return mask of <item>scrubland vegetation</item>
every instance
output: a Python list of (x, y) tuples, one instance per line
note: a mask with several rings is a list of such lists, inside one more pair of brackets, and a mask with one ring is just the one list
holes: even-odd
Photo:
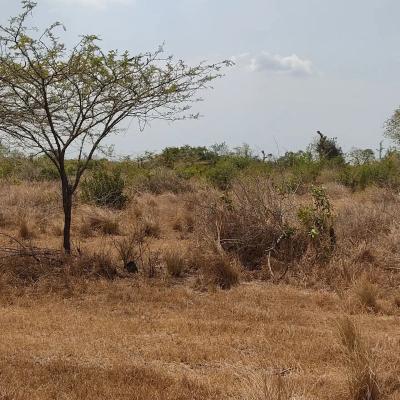
[[(3, 399), (85, 398), (188, 399), (400, 399), (398, 322), (400, 316), (399, 231), (400, 199), (398, 195), (399, 155), (391, 150), (379, 160), (354, 161), (341, 154), (331, 158), (318, 154), (318, 145), (305, 152), (289, 153), (281, 157), (258, 158), (246, 145), (231, 151), (221, 144), (210, 149), (185, 146), (134, 159), (92, 161), (74, 200), (72, 231), (73, 252), (69, 255), (62, 252), (63, 214), (57, 174), (45, 158), (31, 158), (3, 149), (0, 164), (1, 177), (0, 291), (2, 336), (0, 342), (1, 365), (0, 392)], [(66, 164), (73, 174), (74, 160)]]
[[(273, 400), (328, 399), (361, 400), (400, 399), (399, 317), (400, 157), (398, 150), (380, 150), (378, 160), (371, 149), (356, 149), (345, 155), (336, 141), (320, 133), (307, 150), (276, 156), (256, 153), (246, 144), (232, 150), (222, 143), (209, 148), (184, 146), (132, 159), (97, 158), (105, 139), (120, 130), (122, 121), (136, 120), (141, 128), (154, 120), (173, 120), (199, 117), (190, 108), (212, 81), (223, 76), (222, 70), (233, 65), (230, 61), (190, 66), (158, 50), (136, 55), (101, 49), (97, 35), (82, 36), (69, 52), (59, 36), (60, 22), (41, 31), (28, 22), (38, 4), (30, 0), (23, 0), (21, 13), (0, 27), (0, 328), (0, 399), (192, 399)], [(400, 113), (398, 109), (387, 124), (386, 135), (400, 145)]]

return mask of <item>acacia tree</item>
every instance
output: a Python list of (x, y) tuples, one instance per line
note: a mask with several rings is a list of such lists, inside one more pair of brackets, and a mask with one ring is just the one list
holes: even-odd
[(400, 108), (397, 108), (393, 113), (390, 119), (387, 120), (385, 124), (385, 131), (384, 133), (386, 137), (390, 139), (398, 145), (399, 143), (400, 145)]
[[(73, 196), (88, 165), (105, 138), (121, 130), (121, 123), (127, 119), (137, 119), (141, 131), (150, 120), (172, 120), (199, 117), (190, 113), (191, 103), (199, 100), (194, 97), (200, 89), (209, 88), (212, 80), (221, 76), (221, 68), (231, 64), (227, 61), (210, 65), (203, 63), (190, 67), (182, 61), (176, 61), (170, 56), (165, 56), (161, 47), (155, 52), (143, 53), (133, 56), (127, 52), (103, 51), (99, 45), (100, 38), (93, 35), (82, 36), (77, 44), (69, 50), (57, 35), (57, 29), (64, 27), (57, 22), (42, 31), (26, 25), (37, 3), (30, 0), (24, 0), (20, 15), (10, 19), (8, 24), (0, 27), (0, 139), (6, 140), (9, 145), (37, 154), (45, 154), (55, 166), (60, 176), (64, 217), (64, 249), (68, 254), (71, 250), (70, 229), (71, 225)], [(77, 159), (77, 167), (73, 177), (67, 174), (65, 163), (68, 156)]]

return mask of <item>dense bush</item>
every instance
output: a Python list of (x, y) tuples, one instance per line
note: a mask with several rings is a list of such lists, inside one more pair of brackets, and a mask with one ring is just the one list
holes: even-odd
[(197, 203), (197, 215), (196, 228), (201, 241), (208, 240), (210, 244), (216, 243), (223, 248), (226, 252), (235, 254), (246, 268), (253, 269), (261, 267), (269, 253), (275, 259), (279, 261), (291, 262), (297, 259), (305, 252), (308, 242), (307, 235), (303, 232), (295, 229), (298, 224), (293, 194), (281, 192), (277, 189), (272, 180), (261, 176), (248, 176), (235, 180), (229, 193), (222, 196), (216, 192), (212, 194), (209, 190), (207, 196), (200, 196)]
[(400, 186), (400, 163), (398, 159), (393, 157), (390, 157), (381, 161), (377, 161), (366, 164), (358, 165), (347, 165), (340, 171), (338, 182), (355, 190), (362, 190), (369, 186), (374, 185), (382, 187), (385, 186), (395, 188)]
[[(400, 187), (400, 154), (394, 149), (389, 149), (381, 160), (375, 160), (373, 151), (369, 149), (353, 149), (346, 157), (347, 163), (336, 141), (323, 136), (319, 141), (310, 146), (307, 151), (287, 152), (277, 159), (272, 156), (260, 158), (247, 145), (231, 150), (225, 146), (197, 147), (185, 146), (167, 148), (158, 154), (148, 152), (134, 159), (126, 158), (119, 161), (113, 161), (105, 159), (94, 159), (89, 164), (88, 169), (93, 171), (92, 181), (84, 190), (86, 199), (101, 205), (112, 205), (116, 192), (121, 192), (118, 186), (123, 187), (123, 181), (139, 191), (146, 191), (157, 194), (168, 192), (178, 193), (190, 190), (191, 186), (189, 180), (207, 181), (220, 190), (229, 190), (237, 177), (245, 175), (269, 175), (280, 185), (283, 192), (295, 191), (304, 193), (310, 184), (323, 184), (329, 182), (336, 182), (356, 190), (363, 190), (370, 185), (395, 188)], [(40, 181), (59, 180), (57, 168), (46, 157), (40, 156), (31, 157), (25, 154), (0, 148), (0, 179), (11, 181)], [(67, 175), (73, 177), (77, 171), (78, 160), (66, 160)], [(121, 207), (123, 202), (116, 200), (115, 207)]]
[(205, 147), (192, 147), (187, 145), (180, 147), (168, 147), (163, 150), (160, 155), (159, 158), (161, 162), (164, 166), (172, 168), (177, 164), (199, 162), (212, 161), (216, 158), (216, 154), (211, 150)]
[(337, 142), (337, 138), (329, 138), (323, 134), (319, 131), (317, 131), (319, 137), (316, 141), (314, 145), (315, 150), (320, 160), (336, 160), (342, 163), (343, 159), (343, 152), (341, 148)]
[(125, 184), (123, 179), (118, 171), (114, 172), (110, 172), (100, 169), (93, 172), (91, 176), (82, 182), (82, 199), (87, 202), (93, 203), (100, 206), (105, 206), (119, 209), (125, 205), (127, 198), (124, 194), (124, 190)]
[(222, 190), (228, 189), (231, 185), (234, 178), (242, 171), (248, 168), (253, 164), (257, 162), (249, 158), (234, 156), (229, 157), (225, 157), (221, 159), (208, 169), (206, 173), (206, 176), (210, 182), (218, 188)]
[(146, 191), (155, 194), (160, 194), (165, 192), (180, 193), (190, 191), (190, 184), (184, 179), (178, 176), (176, 172), (167, 168), (159, 167), (151, 170), (145, 171), (142, 175), (138, 176), (133, 185), (140, 191)]

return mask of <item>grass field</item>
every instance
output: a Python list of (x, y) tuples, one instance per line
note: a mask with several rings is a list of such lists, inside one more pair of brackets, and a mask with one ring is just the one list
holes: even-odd
[[(161, 261), (151, 278), (145, 269), (137, 275), (126, 274), (121, 269), (114, 244), (125, 237), (132, 223), (145, 215), (149, 225), (149, 250), (162, 253), (173, 249), (189, 258), (197, 232), (182, 227), (183, 220), (189, 221), (183, 195), (164, 194), (159, 196), (143, 194), (121, 211), (111, 211), (79, 203), (74, 212), (74, 243), (84, 254), (104, 249), (118, 267), (118, 273), (111, 279), (100, 274), (81, 275), (49, 266), (34, 270), (30, 257), (14, 256), (2, 262), (0, 274), (0, 399), (334, 399), (400, 399), (400, 300), (395, 253), (389, 253), (397, 244), (397, 197), (375, 190), (354, 195), (338, 186), (328, 190), (334, 202), (338, 247), (336, 256), (325, 266), (298, 265), (277, 285), (262, 271), (238, 271), (239, 282), (226, 291), (204, 279), (204, 272), (188, 268), (179, 278), (170, 275)], [(1, 248), (14, 247), (16, 238), (26, 250), (33, 246), (56, 249), (60, 247), (61, 213), (56, 185), (44, 183), (33, 188), (28, 184), (4, 185), (0, 191), (2, 203), (2, 233)]]
[[(310, 291), (261, 283), (248, 283), (227, 292), (221, 291), (200, 294), (182, 284), (130, 282), (92, 283), (82, 292), (65, 299), (51, 294), (38, 298), (26, 296), (1, 307), (0, 318), (2, 332), (0, 343), (1, 374), (0, 379), (0, 392), (3, 399), (83, 399), (267, 399), (271, 398), (348, 399), (347, 387), (348, 371), (337, 329), (338, 319), (346, 314), (345, 303), (335, 294), (322, 291)], [(364, 314), (352, 316), (371, 350), (374, 364), (384, 389), (392, 399), (400, 399), (399, 364), (398, 352), (400, 340), (398, 316)], [(282, 383), (282, 398), (275, 394)]]

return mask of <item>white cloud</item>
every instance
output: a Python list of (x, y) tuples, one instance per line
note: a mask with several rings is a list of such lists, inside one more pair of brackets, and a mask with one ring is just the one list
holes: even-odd
[(307, 59), (303, 59), (294, 54), (288, 56), (274, 55), (264, 51), (256, 55), (252, 55), (247, 53), (231, 58), (240, 66), (244, 66), (252, 72), (268, 72), (291, 75), (298, 76), (309, 76), (314, 74), (315, 72), (312, 61)]
[(53, 2), (62, 3), (62, 4), (83, 6), (95, 8), (103, 9), (109, 6), (119, 4), (126, 5), (133, 4), (135, 0), (53, 0)]

